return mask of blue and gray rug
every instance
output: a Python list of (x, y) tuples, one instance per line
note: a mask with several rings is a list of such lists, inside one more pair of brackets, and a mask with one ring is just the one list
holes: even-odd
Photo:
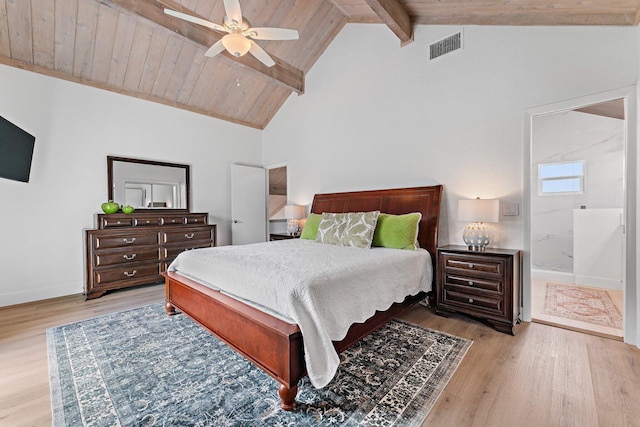
[(300, 382), (296, 410), (287, 413), (278, 407), (277, 382), (192, 321), (186, 315), (166, 316), (162, 302), (47, 330), (53, 421), (54, 426), (331, 426), (378, 425), (412, 426), (422, 424), (471, 344), (469, 340), (418, 327), (399, 321), (393, 321), (341, 355), (341, 364), (334, 380), (324, 389), (315, 389), (306, 378)]

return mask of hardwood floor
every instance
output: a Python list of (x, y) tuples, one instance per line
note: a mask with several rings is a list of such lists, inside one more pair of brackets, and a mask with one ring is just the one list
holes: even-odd
[[(640, 350), (621, 342), (535, 323), (518, 324), (515, 337), (503, 334), (478, 321), (459, 315), (448, 318), (439, 317), (419, 304), (402, 317), (409, 322), (474, 340), (466, 356), (423, 425), (436, 426), (640, 426)], [(163, 284), (114, 292), (95, 300), (85, 301), (81, 295), (59, 298), (0, 309), (0, 426), (51, 426), (47, 355), (45, 330), (50, 327), (163, 300), (164, 296)]]

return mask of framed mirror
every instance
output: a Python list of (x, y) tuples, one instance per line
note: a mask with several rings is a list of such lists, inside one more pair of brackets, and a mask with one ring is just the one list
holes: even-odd
[(108, 199), (122, 205), (131, 205), (137, 210), (180, 210), (189, 211), (190, 207), (190, 169), (189, 165), (120, 157), (108, 156), (107, 161), (108, 189)]

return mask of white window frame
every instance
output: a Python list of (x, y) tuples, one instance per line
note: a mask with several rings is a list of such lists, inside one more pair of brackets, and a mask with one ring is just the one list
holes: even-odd
[[(575, 161), (544, 163), (538, 164), (538, 195), (543, 196), (572, 195), (583, 194), (585, 188), (586, 166), (586, 162), (583, 160), (575, 160)], [(541, 169), (546, 166), (550, 166), (568, 164), (577, 164), (577, 163), (581, 164), (582, 174), (576, 175), (565, 175), (549, 176), (541, 179)], [(544, 182), (548, 182), (560, 180), (567, 180), (570, 179), (579, 179), (579, 189), (575, 191), (549, 192), (542, 191)]]

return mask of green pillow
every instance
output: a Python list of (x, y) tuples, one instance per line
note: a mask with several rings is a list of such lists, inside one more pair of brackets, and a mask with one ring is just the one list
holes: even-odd
[(401, 249), (415, 250), (417, 247), (417, 239), (419, 223), (421, 219), (421, 213), (413, 213), (401, 215), (395, 215), (380, 213), (374, 234), (373, 241), (373, 246)]
[(315, 240), (318, 232), (318, 227), (322, 218), (320, 214), (311, 213), (306, 219), (300, 238), (302, 239)]

